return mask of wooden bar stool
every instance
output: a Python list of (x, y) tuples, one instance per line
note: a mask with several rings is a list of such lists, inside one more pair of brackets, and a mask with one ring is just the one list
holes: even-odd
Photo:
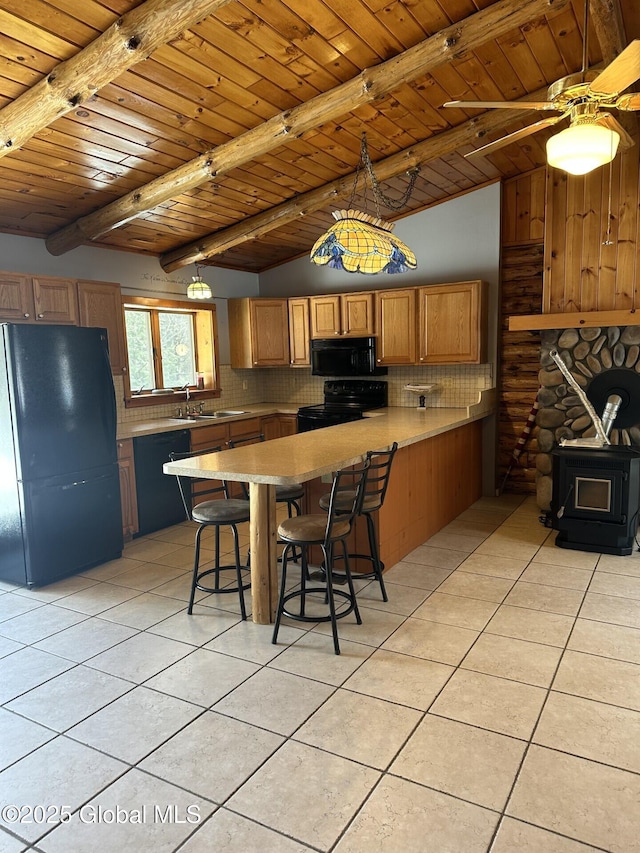
[[(249, 566), (241, 566), (237, 525), (250, 520), (249, 500), (228, 498), (227, 481), (218, 481), (207, 478), (198, 478), (176, 475), (187, 519), (192, 520), (199, 525), (196, 532), (193, 574), (188, 610), (188, 614), (192, 614), (196, 589), (204, 592), (221, 594), (238, 593), (242, 619), (246, 620), (247, 616), (244, 598), (244, 590), (250, 588), (250, 582), (244, 582), (242, 572), (247, 570)], [(201, 534), (206, 527), (215, 527), (215, 564), (213, 568), (203, 571), (199, 570)], [(235, 563), (227, 565), (220, 565), (220, 527), (229, 526), (233, 534)], [(170, 454), (171, 461), (213, 453), (221, 451), (221, 446), (195, 451)], [(234, 571), (236, 575), (236, 586), (220, 587), (220, 575), (221, 571)], [(202, 580), (211, 575), (215, 576), (213, 588), (204, 584)]]
[[(389, 601), (383, 578), (384, 564), (380, 559), (376, 531), (373, 514), (383, 506), (388, 485), (392, 462), (398, 447), (395, 441), (389, 451), (368, 451), (367, 456), (369, 466), (364, 495), (359, 515), (364, 516), (367, 524), (369, 548), (369, 554), (359, 554), (353, 553), (349, 555), (351, 559), (365, 560), (371, 563), (372, 571), (365, 573), (356, 572), (357, 579), (376, 579), (380, 586), (383, 601)], [(319, 504), (324, 511), (329, 509), (331, 494), (327, 494), (320, 497)], [(346, 494), (341, 499), (346, 505), (346, 511), (349, 511), (349, 498)], [(345, 576), (335, 572), (334, 577), (344, 580)], [(338, 512), (342, 511), (339, 505)]]
[[(279, 598), (272, 642), (276, 643), (282, 616), (304, 622), (331, 622), (335, 654), (340, 654), (337, 626), (337, 620), (354, 611), (358, 625), (362, 623), (351, 576), (346, 541), (351, 532), (354, 519), (359, 513), (364, 496), (369, 464), (368, 459), (360, 470), (342, 470), (335, 474), (330, 495), (327, 514), (306, 514), (283, 520), (278, 529), (278, 537), (285, 545), (282, 557), (282, 572)], [(308, 586), (308, 546), (319, 545), (323, 552), (324, 586)], [(289, 556), (296, 547), (302, 551), (300, 588), (286, 593)], [(339, 542), (342, 546), (345, 577), (349, 592), (334, 589), (333, 578), (334, 549)], [(328, 607), (328, 614), (319, 616), (306, 614), (307, 595), (321, 592), (323, 601)], [(346, 600), (347, 607), (337, 612), (335, 598)], [(287, 609), (287, 603), (297, 600), (299, 607), (295, 611)]]

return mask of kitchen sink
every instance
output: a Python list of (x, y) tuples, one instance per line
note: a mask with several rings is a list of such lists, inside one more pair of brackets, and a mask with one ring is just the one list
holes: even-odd
[(231, 417), (250, 413), (245, 410), (221, 410), (213, 413), (203, 413), (184, 415), (181, 417), (174, 417), (169, 419), (176, 421), (181, 421), (194, 422), (202, 420), (215, 419), (226, 417)]

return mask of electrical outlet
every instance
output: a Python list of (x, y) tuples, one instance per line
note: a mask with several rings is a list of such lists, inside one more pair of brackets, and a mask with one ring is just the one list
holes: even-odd
[(243, 380), (242, 385), (242, 390), (245, 391), (248, 389), (248, 384), (247, 380)]

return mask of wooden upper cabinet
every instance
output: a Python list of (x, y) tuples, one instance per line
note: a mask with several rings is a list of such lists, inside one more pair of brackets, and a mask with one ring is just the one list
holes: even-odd
[(78, 325), (78, 304), (76, 284), (75, 280), (49, 277), (33, 276), (32, 281), (36, 321), (52, 324), (65, 324)]
[(359, 292), (337, 295), (330, 295), (310, 298), (311, 318), (311, 338), (329, 338), (337, 335), (362, 337), (374, 335), (373, 294), (369, 292)]
[(311, 297), (310, 302), (311, 324), (311, 338), (327, 338), (341, 334), (341, 322), (340, 299), (340, 295), (328, 295), (330, 296)]
[(309, 298), (303, 298), (288, 299), (289, 335), (290, 361), (291, 366), (310, 366), (310, 339), (309, 316)]
[(120, 285), (116, 283), (88, 281), (78, 281), (77, 286), (79, 309), (79, 322), (81, 326), (106, 328), (108, 338), (110, 363), (114, 374), (121, 374), (126, 372), (127, 366), (122, 303)]
[(78, 306), (75, 280), (69, 279), (23, 275), (8, 273), (0, 273), (0, 319), (12, 322), (42, 322), (50, 324), (65, 324), (76, 325), (78, 321)]
[(418, 347), (419, 363), (444, 364), (465, 363), (476, 364), (486, 361), (487, 283), (480, 281), (465, 282), (426, 286), (418, 289), (419, 314), (418, 325)]
[(378, 291), (375, 295), (377, 342), (376, 360), (379, 365), (408, 365), (416, 363), (416, 288), (407, 288), (385, 291)]
[(34, 322), (34, 312), (33, 290), (30, 276), (2, 272), (0, 276), (0, 320), (8, 322), (25, 323)]
[(359, 292), (341, 295), (341, 312), (342, 334), (347, 336), (366, 337), (374, 334), (373, 294), (369, 292)]
[(228, 304), (231, 366), (235, 368), (245, 368), (289, 365), (288, 299), (264, 299), (244, 298), (229, 300)]

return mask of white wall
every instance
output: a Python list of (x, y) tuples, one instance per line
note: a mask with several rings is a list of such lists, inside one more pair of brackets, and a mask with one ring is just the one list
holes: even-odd
[[(186, 289), (196, 271), (192, 264), (173, 273), (165, 273), (156, 257), (89, 246), (82, 246), (56, 258), (48, 252), (43, 240), (0, 234), (0, 266), (4, 271), (117, 282), (121, 285), (123, 293), (136, 296), (186, 298)], [(226, 299), (233, 296), (258, 296), (258, 278), (256, 274), (203, 266), (201, 270), (203, 279), (213, 288), (218, 323), (221, 363), (229, 363), (229, 343)]]

